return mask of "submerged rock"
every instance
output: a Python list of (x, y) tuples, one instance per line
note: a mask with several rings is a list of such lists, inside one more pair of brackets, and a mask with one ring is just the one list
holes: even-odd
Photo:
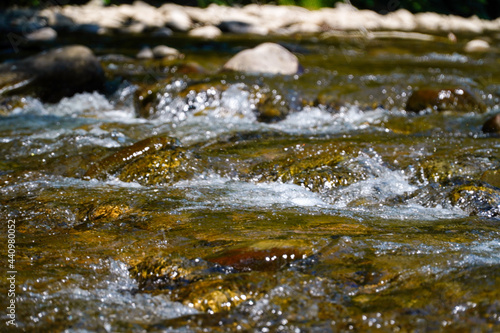
[(482, 127), (482, 131), (485, 133), (495, 133), (500, 134), (500, 114), (498, 114), (490, 118), (484, 123)]
[(462, 88), (456, 88), (454, 89), (422, 89), (414, 91), (409, 98), (406, 104), (406, 110), (416, 112), (429, 108), (438, 111), (449, 111), (472, 112), (481, 112), (484, 110), (484, 106), (479, 102), (473, 94)]
[(267, 94), (264, 93), (260, 99), (259, 103), (257, 105), (257, 119), (262, 122), (270, 123), (279, 121), (285, 119), (289, 113), (290, 109), (286, 101), (282, 95), (277, 93), (274, 89)]
[(278, 44), (272, 43), (263, 43), (252, 49), (248, 49), (240, 52), (228, 61), (223, 67), (224, 70), (229, 70), (243, 72), (253, 74), (274, 74), (291, 75), (299, 73), (301, 69), (298, 59), (296, 56), (285, 48)]
[(481, 177), (481, 181), (483, 181), (489, 184), (498, 188), (500, 188), (500, 169), (496, 169), (498, 170), (491, 170), (485, 171)]
[(146, 290), (161, 289), (169, 289), (178, 287), (182, 285), (187, 284), (207, 274), (207, 270), (213, 265), (203, 260), (198, 259), (190, 260), (184, 258), (156, 257), (149, 257), (132, 267), (129, 271), (132, 277), (137, 280), (140, 289)]
[(297, 240), (265, 240), (246, 245), (242, 245), (231, 248), (207, 258), (205, 260), (224, 266), (228, 266), (240, 271), (274, 271), (278, 270), (290, 262), (304, 258), (312, 253), (310, 248), (307, 247), (305, 243)]
[(47, 51), (25, 59), (9, 64), (4, 64), (0, 66), (0, 94), (33, 94), (38, 97), (47, 102), (56, 102), (64, 97), (71, 96), (79, 92), (100, 90), (103, 88), (105, 81), (104, 73), (100, 63), (91, 50), (84, 46), (78, 45), (74, 45)]

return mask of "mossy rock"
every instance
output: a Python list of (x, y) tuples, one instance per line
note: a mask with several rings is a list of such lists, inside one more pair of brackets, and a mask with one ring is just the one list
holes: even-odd
[(137, 89), (134, 95), (134, 102), (136, 113), (139, 116), (147, 119), (150, 118), (156, 114), (156, 105), (157, 107), (160, 92), (164, 84), (157, 83), (155, 84), (142, 86)]
[(406, 104), (406, 110), (409, 111), (418, 112), (427, 109), (431, 109), (437, 111), (447, 111), (470, 112), (482, 112), (485, 110), (485, 106), (477, 100), (477, 98), (470, 92), (462, 88), (454, 88), (450, 89), (422, 89), (414, 91), (410, 96)]
[(187, 176), (186, 169), (181, 167), (186, 159), (185, 150), (179, 146), (177, 140), (169, 137), (153, 137), (138, 142), (115, 153), (105, 158), (100, 160), (90, 167), (84, 176), (84, 179), (92, 179), (90, 178), (104, 179), (110, 175), (117, 174), (119, 179), (126, 182), (136, 182), (149, 185), (163, 183), (169, 183), (177, 179), (181, 179)]
[(465, 211), (472, 216), (476, 216), (496, 217), (500, 216), (500, 189), (478, 182), (471, 182), (456, 187), (450, 192), (449, 196), (451, 203)]
[(129, 269), (131, 277), (138, 281), (139, 289), (146, 290), (173, 289), (188, 284), (210, 274), (209, 269), (214, 265), (200, 259), (172, 258), (167, 256), (165, 257), (148, 257)]
[(262, 181), (274, 181), (291, 182), (314, 190), (324, 187), (329, 187), (346, 186), (364, 178), (363, 175), (351, 169), (342, 163), (346, 159), (345, 155), (341, 153), (331, 145), (309, 146), (295, 151), (291, 148), (289, 153), (284, 157), (279, 157), (269, 161), (258, 164), (250, 171), (252, 178)]
[(184, 286), (172, 292), (172, 298), (177, 301), (181, 302), (185, 305), (196, 309), (203, 312), (214, 313), (224, 311), (228, 311), (245, 301), (247, 298), (244, 291), (240, 290), (239, 286), (240, 282), (236, 279), (226, 278), (227, 279), (213, 278), (211, 279), (200, 280), (188, 285)]
[(290, 113), (290, 108), (283, 95), (278, 94), (276, 90), (273, 90), (267, 93), (260, 94), (260, 99), (257, 105), (257, 117), (258, 121), (267, 123), (271, 123), (279, 121), (284, 119)]
[(14, 109), (19, 108), (23, 108), (25, 105), (25, 98), (15, 95), (16, 96), (11, 96), (5, 97), (0, 99), (0, 116), (6, 116), (10, 114)]

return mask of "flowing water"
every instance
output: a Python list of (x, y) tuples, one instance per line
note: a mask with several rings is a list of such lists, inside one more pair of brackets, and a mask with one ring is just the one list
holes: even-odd
[[(106, 92), (82, 93), (50, 105), (27, 95), (19, 106), (0, 118), (0, 205), (1, 234), (7, 235), (7, 220), (16, 220), (16, 319), (19, 329), (27, 331), (106, 332), (141, 331), (193, 332), (245, 331), (266, 332), (394, 332), (457, 331), (498, 332), (500, 328), (500, 138), (480, 132), (484, 121), (500, 111), (500, 58), (495, 51), (478, 56), (462, 53), (463, 43), (452, 44), (443, 38), (432, 42), (338, 36), (334, 37), (284, 38), (279, 41), (297, 53), (305, 73), (288, 77), (267, 77), (217, 72), (233, 53), (265, 40), (226, 36), (216, 43), (174, 37), (168, 42), (186, 55), (183, 60), (141, 61), (130, 58), (143, 44), (161, 42), (142, 38), (101, 37), (87, 42), (100, 57), (109, 82)], [(406, 112), (405, 103), (412, 92), (421, 87), (467, 89), (475, 95), (483, 111)], [(88, 172), (97, 162), (141, 140), (159, 136), (172, 138), (174, 155), (146, 155), (129, 165)], [(7, 321), (7, 298), (1, 296), (2, 320)], [(85, 37), (66, 36), (62, 43), (87, 41)], [(2, 267), (8, 267), (7, 255), (1, 255)], [(2, 276), (2, 291), (9, 287)], [(170, 162), (167, 172), (157, 171)]]

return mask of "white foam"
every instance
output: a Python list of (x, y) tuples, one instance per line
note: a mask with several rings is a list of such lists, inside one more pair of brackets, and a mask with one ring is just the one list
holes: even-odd
[(199, 205), (217, 208), (230, 207), (249, 207), (270, 208), (278, 206), (281, 207), (329, 207), (319, 195), (295, 184), (286, 184), (274, 182), (270, 183), (253, 183), (240, 181), (214, 175), (210, 175), (187, 181), (182, 181), (172, 185), (178, 188), (193, 188), (187, 195), (188, 197)]
[(280, 122), (269, 126), (291, 134), (330, 134), (350, 131), (367, 127), (368, 124), (375, 123), (387, 115), (388, 111), (380, 108), (372, 111), (361, 111), (357, 106), (341, 107), (338, 113), (331, 113), (319, 107), (306, 107), (301, 111), (290, 114), (287, 118)]

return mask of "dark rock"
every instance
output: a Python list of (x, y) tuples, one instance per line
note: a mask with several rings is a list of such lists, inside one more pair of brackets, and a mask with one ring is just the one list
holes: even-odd
[(245, 22), (237, 21), (223, 21), (217, 26), (222, 32), (226, 32), (238, 34), (250, 34), (265, 35), (268, 33), (268, 29), (264, 27), (257, 26), (253, 24)]
[(498, 114), (488, 119), (484, 124), (482, 128), (482, 131), (485, 133), (495, 133), (500, 134), (500, 114)]
[(500, 189), (478, 182), (471, 182), (455, 187), (450, 194), (450, 200), (453, 205), (457, 206), (472, 216), (496, 217), (500, 215)]
[(8, 64), (4, 64), (0, 66), (0, 95), (10, 95), (18, 93), (25, 94), (32, 94), (47, 102), (56, 102), (64, 97), (71, 96), (78, 92), (101, 90), (103, 89), (105, 81), (104, 73), (100, 63), (91, 50), (84, 46), (74, 45), (50, 50), (28, 58)]
[(422, 89), (413, 92), (409, 98), (406, 105), (406, 110), (416, 112), (429, 108), (438, 111), (443, 111), (480, 112), (484, 111), (484, 106), (471, 93), (464, 89), (460, 88), (453, 89)]
[(223, 70), (228, 70), (244, 72), (252, 74), (276, 74), (291, 75), (299, 73), (302, 70), (297, 57), (279, 44), (271, 43), (263, 43), (252, 49), (248, 49), (240, 52), (233, 57), (223, 66)]

